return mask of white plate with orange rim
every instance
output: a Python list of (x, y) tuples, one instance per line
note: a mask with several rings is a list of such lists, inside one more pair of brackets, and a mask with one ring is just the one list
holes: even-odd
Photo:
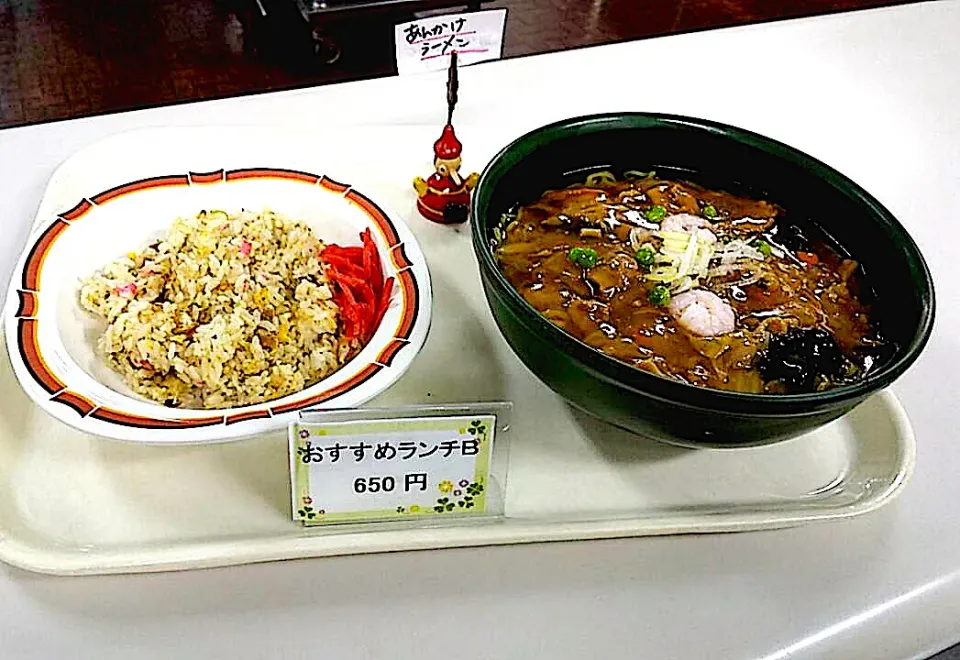
[[(408, 226), (366, 190), (359, 190), (324, 170), (305, 171), (278, 161), (276, 153), (242, 159), (235, 153), (227, 153), (219, 168), (210, 168), (210, 157), (201, 157), (195, 168), (189, 156), (156, 158), (154, 165), (132, 167), (85, 155), (87, 162), (101, 162), (104, 169), (90, 181), (107, 182), (97, 189), (81, 189), (76, 180), (64, 181), (54, 175), (42, 201), (35, 226), (13, 273), (3, 316), (8, 350), (18, 381), (32, 400), (56, 418), (86, 433), (122, 440), (155, 443), (196, 443), (229, 441), (281, 428), (304, 408), (351, 408), (371, 399), (399, 379), (423, 346), (430, 326), (432, 299), (430, 277), (423, 254)], [(297, 393), (260, 404), (216, 410), (168, 408), (135, 394), (97, 351), (96, 343), (103, 325), (79, 306), (79, 282), (119, 256), (142, 248), (168, 229), (176, 217), (191, 217), (203, 209), (241, 210), (267, 209), (307, 223), (324, 242), (359, 246), (361, 232), (370, 228), (382, 262), (385, 276), (396, 280), (388, 307), (375, 333), (359, 353), (333, 374)], [(183, 167), (172, 168), (171, 160), (183, 161)], [(131, 169), (142, 176), (130, 178)]]

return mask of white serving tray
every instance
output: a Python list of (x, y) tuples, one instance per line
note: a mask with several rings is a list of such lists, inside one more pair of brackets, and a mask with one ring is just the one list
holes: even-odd
[[(0, 350), (0, 560), (34, 571), (59, 574), (89, 574), (173, 570), (306, 557), (450, 547), (633, 536), (756, 530), (858, 516), (891, 501), (913, 471), (915, 443), (907, 417), (892, 392), (879, 393), (849, 415), (803, 438), (769, 447), (731, 451), (687, 450), (661, 444), (610, 427), (570, 408), (526, 370), (501, 337), (485, 305), (467, 229), (435, 226), (416, 218), (410, 178), (428, 172), (436, 127), (403, 127), (340, 135), (296, 135), (246, 129), (243, 142), (254, 166), (264, 166), (274, 152), (307, 165), (319, 158), (334, 158), (353, 180), (375, 189), (410, 223), (428, 257), (434, 288), (433, 327), (423, 351), (400, 382), (371, 402), (370, 406), (504, 400), (514, 401), (509, 475), (503, 520), (451, 527), (306, 529), (291, 521), (285, 435), (281, 433), (233, 443), (203, 446), (130, 445), (94, 438), (67, 427), (33, 405), (16, 383), (5, 349)], [(184, 152), (215, 153), (237, 143), (233, 131), (172, 129), (124, 134), (77, 154), (55, 173), (41, 209), (98, 182), (86, 162), (148, 151), (146, 145), (166, 144), (152, 159), (173, 166)], [(467, 165), (479, 166), (513, 135), (484, 135), (463, 131)]]

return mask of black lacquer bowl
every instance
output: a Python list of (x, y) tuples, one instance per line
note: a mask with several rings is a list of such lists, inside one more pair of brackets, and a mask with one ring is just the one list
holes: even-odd
[[(612, 424), (661, 441), (695, 447), (742, 447), (769, 444), (795, 437), (844, 415), (872, 394), (890, 385), (917, 359), (932, 331), (935, 304), (931, 275), (917, 247), (900, 223), (874, 198), (850, 179), (819, 161), (784, 144), (738, 128), (686, 117), (637, 113), (619, 113), (571, 119), (540, 128), (516, 140), (500, 152), (484, 170), (476, 191), (471, 218), (473, 244), (487, 301), (505, 339), (528, 368), (569, 403)], [(616, 171), (653, 169), (720, 189), (757, 195), (780, 204), (791, 213), (810, 217), (863, 267), (866, 281), (876, 294), (872, 312), (884, 335), (898, 346), (892, 357), (860, 382), (816, 393), (781, 395), (735, 393), (697, 387), (650, 374), (596, 351), (545, 319), (518, 294), (499, 269), (492, 250), (493, 230), (510, 207), (535, 201), (544, 191), (584, 180), (586, 173), (602, 169)]]

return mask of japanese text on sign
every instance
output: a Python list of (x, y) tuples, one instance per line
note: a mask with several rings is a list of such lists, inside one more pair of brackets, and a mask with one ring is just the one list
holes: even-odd
[(309, 432), (302, 429), (301, 433), (305, 435), (303, 445), (297, 448), (298, 455), (303, 463), (320, 462), (324, 460), (334, 463), (339, 461), (344, 452), (351, 452), (354, 462), (361, 462), (367, 457), (368, 453), (372, 454), (372, 458), (377, 461), (398, 459), (403, 461), (427, 458), (439, 452), (443, 458), (448, 458), (456, 452), (463, 456), (475, 456), (479, 451), (479, 442), (478, 438), (450, 439), (436, 443), (417, 442), (410, 440), (401, 441), (395, 444), (388, 440), (374, 445), (363, 442), (347, 445), (337, 442), (326, 446), (314, 445), (309, 439)]
[(458, 64), (462, 66), (501, 57), (506, 9), (439, 16), (416, 20), (396, 26), (395, 36), (398, 73), (403, 74), (446, 69), (449, 63), (449, 56), (453, 51), (458, 53)]

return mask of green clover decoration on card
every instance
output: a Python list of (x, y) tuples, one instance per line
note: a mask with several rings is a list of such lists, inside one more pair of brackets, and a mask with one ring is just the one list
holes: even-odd
[(485, 436), (486, 432), (486, 425), (480, 420), (473, 420), (467, 430), (471, 435), (478, 436)]
[(472, 482), (466, 479), (462, 479), (455, 485), (449, 480), (444, 480), (437, 486), (443, 496), (436, 500), (433, 511), (439, 514), (451, 512), (458, 509), (462, 510), (471, 509), (477, 505), (476, 501), (484, 489), (481, 482)]
[(397, 514), (419, 514), (432, 513), (439, 514), (450, 513), (458, 510), (463, 511), (479, 506), (478, 500), (484, 491), (484, 487), (481, 481), (474, 482), (467, 479), (462, 479), (455, 483), (448, 479), (444, 479), (437, 485), (441, 496), (437, 498), (434, 505), (426, 510), (422, 509), (419, 505), (403, 506), (397, 506), (395, 510)]
[(315, 509), (312, 507), (313, 499), (307, 495), (306, 495), (301, 498), (303, 505), (297, 512), (300, 519), (314, 520), (318, 515), (323, 515), (326, 513), (324, 509)]

